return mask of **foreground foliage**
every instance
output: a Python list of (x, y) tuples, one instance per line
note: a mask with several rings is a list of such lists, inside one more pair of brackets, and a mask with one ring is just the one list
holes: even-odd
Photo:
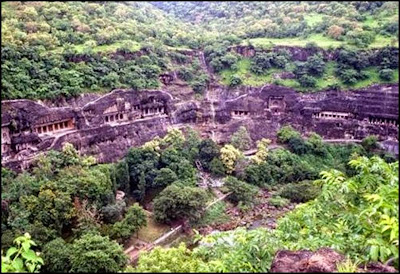
[[(266, 230), (262, 228), (248, 231), (242, 227), (232, 231), (222, 232), (209, 235), (202, 239), (199, 246), (185, 254), (190, 254), (190, 260), (201, 259), (208, 266), (197, 270), (203, 272), (213, 271), (220, 272), (264, 272), (268, 271), (275, 253), (280, 249), (298, 250), (303, 249), (316, 250), (321, 247), (330, 247), (346, 255), (353, 261), (361, 262), (378, 261), (383, 263), (392, 258), (397, 261), (398, 255), (398, 163), (386, 163), (380, 158), (375, 156), (371, 158), (359, 157), (349, 162), (350, 166), (357, 172), (352, 176), (348, 176), (337, 170), (333, 170), (321, 172), (321, 178), (315, 182), (323, 186), (321, 194), (314, 200), (298, 206), (294, 211), (278, 221), (278, 226), (276, 230)], [(139, 261), (138, 269), (145, 271), (151, 267), (143, 263), (151, 260), (153, 269), (167, 270), (171, 265), (165, 262), (161, 264), (154, 260), (152, 253), (142, 254), (143, 261)]]
[(29, 233), (26, 233), (22, 236), (18, 237), (14, 240), (15, 246), (9, 248), (3, 258), (3, 251), (2, 254), (2, 260), (1, 271), (4, 272), (38, 272), (38, 271), (44, 263), (42, 258), (30, 247), (36, 246), (35, 242), (31, 240)]

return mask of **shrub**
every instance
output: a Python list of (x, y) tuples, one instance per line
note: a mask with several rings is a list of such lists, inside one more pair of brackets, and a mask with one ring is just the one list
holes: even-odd
[(136, 203), (128, 209), (126, 214), (123, 220), (115, 223), (111, 230), (111, 234), (113, 239), (122, 240), (129, 238), (132, 234), (136, 232), (141, 228), (146, 225), (146, 215), (142, 207), (141, 207)]
[(301, 136), (299, 132), (295, 130), (292, 126), (288, 125), (287, 125), (280, 128), (277, 133), (277, 138), (280, 143), (286, 143), (292, 138), (296, 138), (294, 137), (300, 138)]
[(224, 176), (226, 171), (225, 167), (222, 161), (218, 158), (215, 158), (211, 161), (210, 166), (210, 170), (213, 175), (220, 176)]
[(301, 181), (303, 182), (295, 183), (291, 183), (284, 185), (278, 193), (281, 197), (289, 199), (293, 202), (300, 203), (306, 202), (315, 198), (319, 195), (320, 191), (320, 188), (316, 186), (310, 181)]
[(291, 138), (288, 142), (289, 149), (294, 153), (300, 155), (305, 154), (310, 152), (312, 148), (311, 144), (310, 144), (301, 138), (295, 137), (296, 138)]
[(298, 80), (301, 86), (304, 87), (314, 87), (316, 86), (316, 82), (317, 82), (315, 78), (311, 76), (307, 75), (302, 75), (304, 76), (301, 76)]
[(179, 219), (186, 218), (190, 220), (194, 220), (198, 219), (201, 215), (201, 210), (205, 207), (207, 200), (207, 195), (205, 190), (196, 187), (184, 186), (180, 186), (173, 184), (168, 186), (155, 198), (154, 203), (154, 215), (157, 222), (167, 223)]
[(379, 77), (383, 80), (387, 81), (391, 81), (393, 79), (394, 75), (393, 70), (391, 69), (383, 69), (379, 71)]
[(376, 136), (372, 135), (371, 136), (365, 137), (362, 141), (361, 143), (364, 148), (367, 152), (371, 152), (373, 150), (378, 148), (378, 140)]
[(173, 171), (169, 168), (161, 168), (161, 169), (157, 171), (157, 175), (154, 180), (153, 183), (153, 185), (154, 187), (165, 186), (169, 185), (175, 181), (178, 180), (178, 177), (174, 171)]
[(229, 85), (230, 87), (234, 87), (238, 86), (242, 84), (242, 79), (237, 75), (235, 74), (231, 76), (229, 81)]
[(229, 199), (233, 201), (233, 202), (237, 202), (241, 201), (246, 204), (250, 203), (255, 200), (254, 199), (254, 198), (258, 191), (258, 188), (249, 184), (239, 180), (234, 177), (230, 176), (225, 179), (225, 185), (229, 190), (233, 194), (229, 195)]
[(270, 198), (269, 199), (268, 201), (270, 205), (280, 208), (281, 207), (283, 207), (289, 204), (289, 200), (281, 197), (279, 196), (275, 196)]

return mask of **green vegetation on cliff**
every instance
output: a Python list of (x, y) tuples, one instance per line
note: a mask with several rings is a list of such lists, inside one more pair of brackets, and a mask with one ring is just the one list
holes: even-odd
[[(398, 81), (396, 63), (384, 68), (378, 63), (370, 64), (363, 72), (348, 71), (349, 84), (340, 79), (329, 70), (319, 78), (312, 78), (276, 80), (272, 74), (283, 71), (291, 71), (291, 58), (285, 67), (267, 69), (264, 73), (255, 75), (249, 68), (249, 61), (229, 52), (230, 46), (251, 44), (259, 49), (285, 45), (289, 46), (306, 47), (311, 43), (323, 49), (343, 47), (353, 50), (392, 47), (398, 49), (398, 3), (392, 2), (304, 2), (300, 3), (294, 2), (154, 2), (148, 3), (128, 2), (2, 2), (2, 99), (54, 99), (60, 96), (68, 97), (87, 92), (105, 92), (118, 88), (150, 89), (160, 87), (159, 75), (164, 72), (178, 71), (179, 78), (188, 83), (196, 93), (203, 93), (209, 80), (196, 60), (190, 61), (180, 50), (204, 50), (208, 65), (217, 73), (222, 71), (222, 82), (233, 87), (241, 84), (258, 86), (267, 83), (275, 83), (293, 87), (300, 90), (314, 90), (323, 89), (329, 85), (345, 88), (366, 86), (373, 83)], [(391, 50), (395, 59), (398, 52)]]

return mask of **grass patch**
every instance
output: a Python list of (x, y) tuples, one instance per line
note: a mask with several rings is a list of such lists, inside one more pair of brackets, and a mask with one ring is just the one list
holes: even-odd
[(393, 37), (388, 37), (380, 35), (377, 35), (375, 38), (374, 42), (369, 45), (369, 48), (378, 48), (387, 46), (391, 46), (398, 47), (398, 41), (394, 43), (392, 43)]
[(196, 226), (200, 227), (202, 226), (209, 225), (213, 225), (225, 223), (229, 221), (230, 217), (225, 213), (226, 207), (226, 203), (223, 201), (219, 201), (208, 209), (200, 220), (196, 222)]
[(284, 38), (283, 39), (277, 38), (259, 38), (249, 39), (250, 43), (256, 47), (265, 48), (270, 48), (276, 46), (292, 46), (305, 47), (307, 43), (313, 42), (317, 44), (317, 46), (321, 47), (326, 49), (330, 47), (335, 48), (342, 46), (346, 42), (338, 41), (334, 40), (328, 37), (326, 37), (321, 34), (313, 34), (308, 37), (304, 37)]
[[(120, 41), (109, 45), (103, 45), (92, 47), (93, 52), (98, 53), (105, 53), (114, 52), (118, 49), (121, 48), (124, 43), (124, 41)], [(76, 53), (82, 53), (87, 50), (89, 49), (89, 47), (83, 44), (77, 44), (79, 45), (75, 45), (71, 46), (78, 52)], [(133, 44), (130, 48), (131, 52), (135, 52), (140, 50), (141, 46), (140, 44), (134, 41), (129, 41), (133, 43)], [(55, 53), (60, 53), (60, 54), (64, 51), (64, 47), (58, 47), (50, 52)]]
[(159, 238), (159, 237), (165, 233), (170, 230), (170, 227), (166, 225), (157, 223), (153, 220), (152, 216), (147, 212), (146, 211), (147, 217), (147, 226), (139, 230), (138, 234), (138, 238), (143, 241), (148, 242), (152, 242)]
[[(319, 47), (326, 49), (333, 48), (337, 48), (345, 45), (349, 47), (359, 49), (355, 45), (351, 45), (344, 41), (338, 41), (320, 34), (313, 34), (308, 37), (282, 38), (258, 38), (250, 39), (249, 42), (257, 48), (267, 49), (271, 48), (275, 46), (290, 46), (305, 47), (307, 43), (314, 42)], [(381, 35), (377, 35), (374, 42), (369, 45), (368, 48), (377, 48), (384, 47), (390, 45), (398, 47), (398, 43), (392, 43), (393, 37), (386, 37)]]

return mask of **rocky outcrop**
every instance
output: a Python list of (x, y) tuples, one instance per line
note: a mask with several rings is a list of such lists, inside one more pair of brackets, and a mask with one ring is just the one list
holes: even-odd
[[(277, 252), (271, 266), (270, 272), (275, 273), (304, 273), (327, 272), (338, 272), (337, 265), (345, 261), (345, 257), (342, 255), (329, 248), (322, 248), (314, 252), (306, 250), (294, 251), (282, 250)], [(390, 266), (375, 262), (363, 267), (359, 267), (356, 272), (369, 272), (392, 273), (397, 273), (396, 269)]]
[[(331, 49), (325, 49), (318, 47), (309, 47), (287, 46), (276, 46), (269, 48), (256, 48), (252, 46), (231, 46), (230, 50), (236, 53), (245, 57), (252, 57), (258, 52), (276, 52), (284, 50), (290, 54), (292, 61), (307, 61), (308, 57), (309, 57), (317, 53), (320, 53), (325, 61), (332, 61), (337, 59), (339, 55), (341, 48)], [(376, 48), (378, 49), (359, 50), (357, 54), (366, 54), (371, 57), (369, 59), (369, 64), (373, 66), (379, 66), (382, 61), (382, 57), (381, 54), (376, 54), (383, 50), (380, 48)], [(399, 49), (395, 47), (390, 47), (389, 49), (393, 58), (398, 59)]]
[(24, 167), (39, 153), (52, 149), (60, 149), (67, 142), (71, 143), (83, 153), (95, 156), (99, 162), (112, 162), (124, 156), (129, 147), (141, 145), (157, 136), (163, 137), (170, 127), (182, 128), (189, 125), (200, 132), (203, 137), (212, 137), (221, 143), (228, 142), (233, 134), (241, 126), (245, 126), (254, 141), (264, 138), (276, 139), (276, 133), (282, 125), (289, 124), (305, 135), (313, 131), (328, 139), (341, 139), (345, 140), (360, 139), (372, 134), (379, 136), (383, 148), (398, 154), (398, 84), (374, 85), (364, 89), (344, 91), (327, 91), (309, 94), (301, 94), (290, 88), (273, 85), (266, 85), (261, 88), (243, 87), (232, 90), (213, 84), (208, 91), (209, 97), (202, 101), (177, 99), (171, 93), (161, 90), (136, 91), (119, 89), (102, 96), (84, 97), (75, 100), (72, 106), (53, 107), (29, 100), (18, 100), (2, 101), (2, 164), (13, 168)]

